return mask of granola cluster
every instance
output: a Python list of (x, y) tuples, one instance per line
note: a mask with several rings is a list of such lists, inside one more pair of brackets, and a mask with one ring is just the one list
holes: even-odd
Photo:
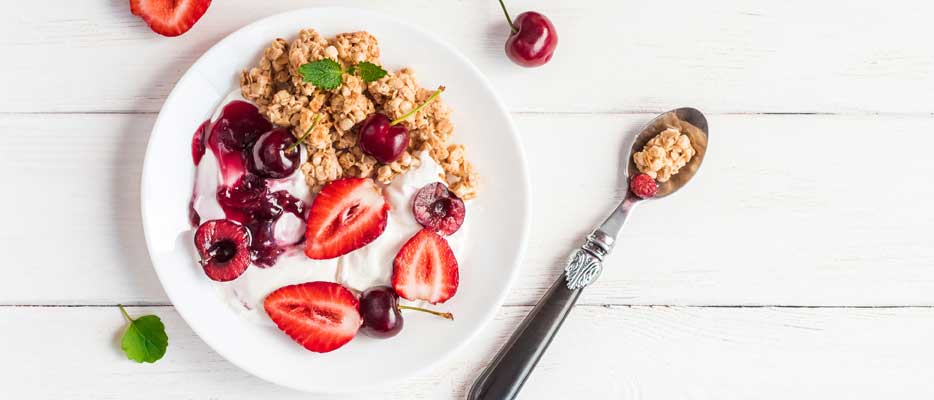
[(696, 153), (692, 145), (689, 137), (676, 128), (669, 127), (648, 141), (641, 151), (633, 154), (633, 160), (639, 170), (660, 182), (666, 182), (691, 160)]
[(315, 192), (328, 182), (343, 177), (369, 177), (388, 184), (396, 177), (420, 165), (419, 153), (426, 152), (442, 167), (450, 190), (466, 201), (476, 196), (478, 178), (473, 166), (466, 158), (464, 145), (448, 143), (454, 129), (451, 118), (451, 109), (439, 98), (402, 122), (409, 132), (410, 142), (408, 149), (394, 162), (385, 164), (364, 153), (357, 144), (356, 126), (369, 115), (379, 111), (392, 119), (397, 119), (427, 100), (434, 91), (418, 86), (413, 69), (407, 68), (389, 73), (381, 79), (367, 83), (355, 75), (344, 73), (342, 85), (330, 91), (305, 82), (298, 70), (302, 64), (328, 58), (338, 62), (344, 69), (362, 61), (379, 64), (380, 51), (377, 39), (367, 32), (342, 33), (332, 38), (325, 38), (312, 29), (303, 29), (291, 43), (277, 38), (265, 50), (257, 66), (243, 72), (241, 76), (242, 96), (256, 103), (263, 114), (276, 125), (290, 128), (294, 136), (301, 137), (311, 127), (316, 115), (320, 115), (318, 123), (305, 139), (309, 159), (300, 167), (309, 185)]

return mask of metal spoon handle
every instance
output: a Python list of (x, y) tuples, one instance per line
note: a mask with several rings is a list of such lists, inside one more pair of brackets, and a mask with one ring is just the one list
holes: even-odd
[(636, 202), (633, 198), (627, 197), (601, 225), (589, 235), (585, 243), (572, 254), (564, 271), (526, 317), (506, 344), (499, 351), (494, 359), (475, 382), (468, 393), (468, 400), (495, 400), (514, 399), (549, 345), (579, 297), (583, 289), (597, 279), (602, 270), (604, 257), (611, 251), (617, 235), (625, 222), (629, 212)]
[(501, 350), (472, 386), (467, 398), (473, 400), (494, 400), (514, 399), (549, 345), (568, 314), (582, 292), (582, 287), (574, 290), (568, 289), (563, 273), (555, 282), (524, 320)]

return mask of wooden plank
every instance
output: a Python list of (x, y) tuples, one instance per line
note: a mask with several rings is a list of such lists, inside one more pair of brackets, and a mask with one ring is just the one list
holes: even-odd
[[(667, 307), (587, 307), (577, 307), (524, 388), (521, 399), (562, 398), (670, 399), (739, 399), (836, 398), (859, 399), (898, 398), (930, 398), (934, 393), (927, 374), (934, 351), (929, 343), (934, 331), (934, 310), (928, 308), (892, 309), (721, 308)], [(165, 320), (171, 344), (165, 358), (153, 365), (139, 365), (125, 359), (117, 344), (124, 322), (115, 307), (34, 308), (6, 307), (0, 309), (0, 326), (6, 339), (0, 342), (4, 374), (0, 375), (0, 398), (137, 399), (173, 398), (230, 400), (241, 399), (322, 399), (339, 397), (310, 395), (285, 389), (252, 377), (224, 360), (204, 344), (169, 307), (130, 309), (133, 314), (155, 313)], [(507, 306), (470, 346), (437, 369), (379, 392), (361, 393), (350, 398), (385, 399), (434, 399), (463, 398), (466, 389), (529, 308)]]
[[(711, 148), (702, 171), (683, 192), (662, 201), (639, 206), (600, 280), (586, 291), (582, 302), (589, 304), (765, 305), (934, 305), (934, 243), (930, 231), (934, 218), (928, 199), (934, 197), (934, 163), (928, 153), (934, 145), (934, 117), (712, 115)], [(61, 304), (168, 303), (147, 258), (140, 227), (138, 185), (146, 138), (153, 122), (153, 115), (7, 115), (0, 115), (0, 169), (7, 171), (5, 195), (0, 198), (7, 228), (0, 231), (0, 249), (14, 278), (0, 280), (0, 304)], [(582, 115), (523, 114), (515, 116), (529, 159), (533, 192), (533, 224), (526, 260), (507, 305), (532, 305), (563, 267), (565, 255), (601, 220), (619, 196), (615, 169), (624, 135), (635, 132), (651, 115)]]
[[(130, 14), (126, 2), (36, 0), (17, 4), (17, 11), (0, 14), (0, 50), (5, 56), (1, 83), (0, 112), (91, 111), (156, 111), (181, 74), (211, 45), (234, 30), (261, 17), (297, 8), (328, 5), (357, 6), (380, 10), (425, 28), (456, 46), (488, 76), (513, 110), (558, 112), (655, 111), (690, 104), (711, 112), (769, 112), (934, 113), (934, 56), (930, 42), (934, 29), (927, 19), (933, 10), (930, 2), (893, 0), (880, 7), (878, 1), (858, 0), (842, 4), (801, 0), (760, 3), (735, 1), (677, 3), (605, 0), (578, 2), (555, 0), (510, 0), (513, 15), (531, 8), (551, 17), (561, 35), (557, 55), (548, 66), (530, 71), (510, 64), (502, 52), (508, 30), (496, 2), (414, 0), (390, 3), (361, 0), (323, 0), (312, 3), (296, 0), (228, 0), (214, 3), (198, 26), (182, 37), (171, 39), (155, 36), (138, 18)], [(348, 20), (348, 29), (366, 29)]]

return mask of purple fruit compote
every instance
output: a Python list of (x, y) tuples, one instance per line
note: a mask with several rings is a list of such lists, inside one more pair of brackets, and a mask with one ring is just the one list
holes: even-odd
[[(200, 178), (201, 168), (217, 169), (215, 200), (204, 198), (209, 194), (201, 192), (213, 187), (213, 183), (202, 186), (197, 178), (189, 210), (189, 218), (193, 227), (199, 225), (202, 219), (198, 211), (198, 204), (204, 204), (204, 209), (221, 208), (224, 218), (234, 221), (246, 227), (251, 235), (250, 251), (253, 264), (262, 268), (273, 266), (281, 254), (290, 248), (300, 245), (304, 239), (301, 234), (296, 235), (296, 225), (303, 224), (306, 219), (306, 203), (287, 189), (300, 163), (300, 149), (294, 136), (285, 128), (276, 128), (258, 112), (258, 108), (248, 102), (236, 100), (225, 105), (215, 121), (205, 121), (195, 132), (192, 141), (192, 157)], [(286, 228), (277, 229), (277, 224), (287, 216), (293, 217)], [(293, 232), (284, 235), (279, 232), (289, 229)], [(212, 157), (204, 157), (208, 148)]]

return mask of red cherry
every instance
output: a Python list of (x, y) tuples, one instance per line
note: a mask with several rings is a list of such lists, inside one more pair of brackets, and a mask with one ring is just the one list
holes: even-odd
[(388, 117), (382, 114), (377, 113), (369, 116), (362, 121), (359, 133), (359, 143), (361, 150), (377, 159), (380, 163), (390, 163), (398, 159), (407, 148), (409, 144), (409, 136), (407, 128), (402, 125), (392, 125)]
[(368, 289), (362, 293), (359, 302), (360, 311), (363, 321), (360, 331), (370, 336), (378, 338), (388, 338), (397, 335), (401, 330), (404, 324), (404, 320), (401, 311), (404, 309), (429, 313), (453, 321), (453, 314), (446, 312), (441, 312), (418, 307), (403, 305), (399, 304), (399, 297), (392, 287), (386, 286), (380, 286)]
[(397, 335), (404, 325), (404, 321), (398, 304), (399, 298), (392, 288), (387, 286), (381, 286), (368, 289), (364, 291), (360, 298), (360, 312), (363, 318), (363, 323), (360, 329), (364, 334), (379, 338), (387, 338)]
[(386, 116), (382, 114), (372, 114), (362, 121), (359, 130), (359, 145), (362, 150), (382, 163), (390, 163), (398, 159), (409, 146), (409, 136), (407, 128), (400, 123), (426, 106), (436, 99), (445, 88), (441, 86), (423, 103), (397, 119), (392, 121)]
[(519, 15), (515, 20), (511, 20), (502, 0), (499, 0), (510, 26), (511, 32), (505, 44), (505, 50), (508, 57), (517, 64), (524, 67), (536, 67), (545, 64), (552, 58), (558, 42), (558, 37), (555, 27), (548, 18), (537, 12), (525, 12)]
[(300, 153), (295, 145), (297, 139), (285, 128), (278, 127), (261, 135), (252, 146), (249, 166), (253, 172), (267, 178), (277, 179), (284, 178), (292, 174), (297, 168), (300, 162)]
[(418, 190), (413, 199), (413, 213), (417, 222), (424, 227), (445, 235), (450, 235), (457, 231), (463, 223), (465, 215), (465, 207), (463, 201), (450, 191), (445, 184), (437, 182), (425, 186)]

